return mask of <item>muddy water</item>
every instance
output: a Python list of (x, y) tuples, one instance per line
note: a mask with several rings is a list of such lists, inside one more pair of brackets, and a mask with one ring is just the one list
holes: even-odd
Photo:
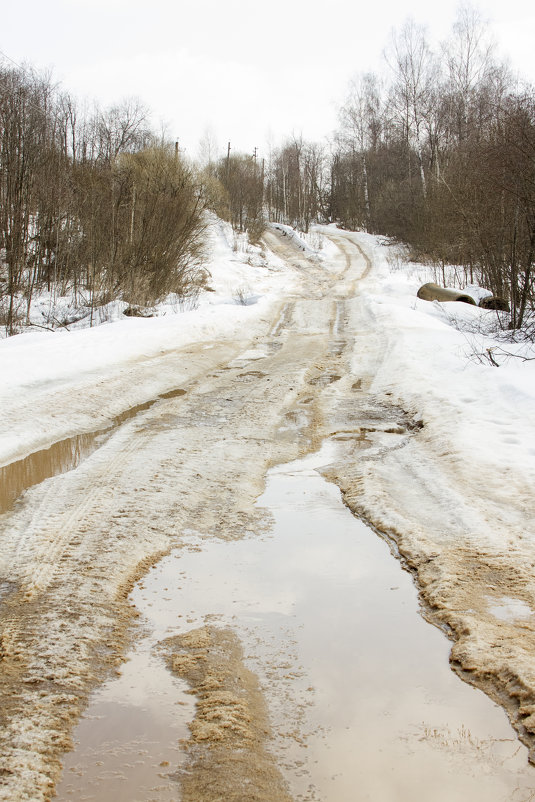
[[(137, 800), (157, 800), (161, 802), (171, 802), (177, 799), (177, 784), (174, 774), (183, 759), (178, 742), (188, 736), (187, 721), (193, 714), (194, 705), (191, 696), (185, 695), (186, 685), (168, 672), (160, 659), (151, 654), (151, 642), (143, 641), (131, 656), (120, 677), (110, 682), (96, 694), (75, 736), (80, 741), (76, 751), (66, 757), (64, 779), (58, 789), (58, 799), (63, 800), (98, 800), (114, 802), (133, 802)], [(183, 711), (177, 712), (177, 705), (183, 706)]]
[(444, 635), (420, 618), (414, 584), (382, 541), (342, 505), (338, 489), (327, 483), (316, 469), (330, 459), (326, 448), (320, 455), (270, 471), (267, 488), (259, 503), (274, 517), (270, 535), (233, 542), (203, 542), (191, 532), (190, 548), (164, 558), (136, 588), (133, 597), (149, 628), (119, 677), (97, 693), (85, 719), (77, 729), (78, 748), (65, 761), (65, 778), (59, 789), (59, 800), (163, 800), (180, 798), (176, 784), (184, 768), (177, 741), (186, 736), (192, 706), (181, 682), (166, 672), (156, 645), (163, 639), (209, 622), (231, 627), (241, 639), (248, 666), (257, 673), (266, 696), (276, 737), (271, 747), (296, 799), (330, 802), (414, 802), (421, 801), (519, 802), (535, 799), (535, 770), (527, 764), (527, 751), (515, 738), (502, 710), (477, 691), (462, 683), (448, 668), (449, 644)]
[(182, 395), (186, 392), (182, 389), (175, 389), (160, 395), (156, 398), (126, 410), (114, 419), (110, 426), (93, 432), (82, 433), (55, 443), (49, 447), (32, 453), (24, 458), (13, 462), (0, 468), (0, 514), (12, 508), (15, 501), (24, 491), (48, 478), (73, 469), (103, 444), (108, 437), (121, 425), (160, 401)]

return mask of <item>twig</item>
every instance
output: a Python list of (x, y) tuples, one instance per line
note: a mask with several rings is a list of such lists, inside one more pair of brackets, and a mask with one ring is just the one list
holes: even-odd
[(494, 359), (493, 354), (493, 348), (490, 347), (486, 349), (487, 353), (490, 361), (493, 366), (498, 367), (499, 367), (499, 363)]
[(42, 325), (35, 323), (30, 323), (28, 328), (38, 328), (53, 332), (55, 331), (55, 329), (48, 326)]

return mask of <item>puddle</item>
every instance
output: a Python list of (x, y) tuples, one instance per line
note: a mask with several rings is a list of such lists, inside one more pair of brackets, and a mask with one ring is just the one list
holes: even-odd
[(246, 367), (249, 363), (264, 359), (269, 355), (263, 345), (258, 347), (249, 349), (240, 354), (241, 355), (229, 363), (229, 368), (233, 369), (236, 368), (241, 369)]
[[(161, 400), (170, 399), (182, 396), (186, 394), (186, 390), (179, 388), (160, 394), (156, 400)], [(211, 347), (213, 346), (208, 346)]]
[(91, 704), (75, 733), (75, 739), (80, 739), (80, 746), (66, 757), (64, 764), (64, 776), (57, 788), (57, 799), (81, 802), (88, 800), (119, 802), (131, 802), (135, 800), (157, 800), (161, 802), (175, 802), (177, 798), (177, 783), (175, 774), (184, 758), (178, 742), (188, 737), (187, 720), (193, 716), (194, 700), (184, 692), (188, 689), (184, 682), (172, 676), (160, 659), (151, 654), (152, 641), (144, 639), (138, 646), (123, 669), (120, 677), (107, 683), (94, 696)]
[(103, 429), (88, 433), (84, 433), (59, 441), (48, 448), (37, 451), (23, 458), (0, 468), (0, 514), (12, 508), (16, 500), (24, 491), (48, 478), (75, 468), (86, 458), (101, 446), (119, 426), (152, 406), (159, 401), (184, 395), (186, 391), (182, 389), (176, 389), (159, 395), (157, 398), (131, 408), (114, 418), (111, 425)]
[(418, 612), (417, 595), (411, 579), (381, 540), (343, 505), (338, 489), (325, 481), (315, 469), (329, 461), (336, 444), (329, 443), (320, 455), (271, 470), (266, 490), (259, 502), (274, 519), (269, 534), (233, 542), (205, 541), (192, 534), (188, 548), (164, 558), (133, 591), (132, 598), (152, 630), (131, 655), (122, 675), (99, 691), (75, 734), (80, 746), (65, 759), (65, 778), (58, 790), (58, 800), (168, 800), (176, 778), (185, 770), (176, 744), (193, 712), (180, 682), (167, 673), (157, 647), (162, 640), (209, 624), (231, 628), (242, 642), (246, 665), (257, 674), (266, 698), (276, 738), (271, 748), (296, 800), (331, 802), (453, 802), (527, 802), (535, 797), (535, 769), (527, 763), (527, 750), (518, 742), (502, 709), (454, 675), (448, 664), (450, 645), (442, 632), (425, 622)]
[(238, 378), (264, 378), (267, 374), (261, 371), (250, 371), (238, 374)]
[(58, 442), (48, 448), (32, 453), (27, 457), (0, 468), (0, 513), (11, 509), (14, 503), (23, 491), (37, 484), (54, 475), (73, 469), (105, 441), (108, 429), (104, 431), (82, 434)]
[(336, 442), (342, 442), (359, 443), (362, 447), (370, 445), (367, 435), (369, 430), (363, 429), (359, 428), (350, 430), (343, 430), (336, 432), (331, 435), (331, 439)]
[(487, 597), (489, 611), (494, 617), (507, 622), (513, 622), (518, 619), (527, 619), (533, 617), (533, 612), (529, 605), (521, 600), (508, 597), (502, 597), (498, 599)]
[(307, 409), (297, 408), (286, 413), (283, 417), (283, 422), (278, 427), (276, 431), (276, 439), (283, 440), (294, 442), (296, 437), (301, 438), (305, 437), (310, 423)]
[(324, 374), (309, 380), (308, 384), (312, 385), (316, 385), (320, 387), (325, 387), (332, 383), (340, 380), (342, 376), (335, 374)]

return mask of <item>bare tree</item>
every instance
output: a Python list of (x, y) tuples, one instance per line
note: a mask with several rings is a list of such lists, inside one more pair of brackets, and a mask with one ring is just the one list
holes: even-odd
[(416, 153), (423, 196), (427, 196), (427, 180), (424, 165), (424, 143), (425, 121), (429, 118), (435, 99), (434, 88), (438, 81), (438, 62), (427, 44), (425, 29), (408, 19), (400, 32), (392, 32), (391, 43), (386, 55), (394, 76), (390, 98), (396, 120), (401, 127), (409, 149), (413, 148)]
[(465, 2), (459, 8), (458, 17), (453, 26), (452, 37), (442, 46), (448, 72), (450, 107), (454, 131), (458, 142), (464, 141), (468, 135), (470, 123), (470, 116), (474, 114), (481, 89), (491, 83), (496, 67), (494, 57), (495, 46), (490, 36), (488, 24), (476, 9)]
[(199, 142), (199, 147), (198, 151), (199, 157), (199, 161), (201, 168), (206, 169), (211, 172), (217, 160), (219, 150), (214, 129), (210, 126), (207, 126)]
[(219, 190), (212, 189), (212, 197), (216, 204), (215, 210), (225, 219), (229, 221), (235, 230), (241, 232), (247, 231), (251, 240), (256, 241), (263, 231), (265, 224), (263, 205), (264, 193), (264, 172), (262, 166), (253, 155), (243, 154), (231, 154), (230, 145), (227, 156), (219, 161), (215, 171), (219, 184)]
[(370, 151), (376, 151), (383, 125), (382, 120), (382, 104), (379, 80), (374, 74), (368, 73), (354, 79), (351, 83), (349, 93), (345, 103), (339, 111), (340, 129), (337, 140), (342, 151), (346, 156), (360, 161), (362, 173), (362, 186), (364, 205), (364, 216), (363, 223), (365, 228), (369, 229), (371, 216), (368, 160)]
[(16, 298), (24, 283), (25, 274), (34, 258), (32, 219), (35, 197), (35, 177), (47, 138), (45, 109), (50, 93), (50, 85), (46, 79), (41, 79), (31, 70), (0, 69), (0, 250), (7, 268), (6, 294), (8, 301), (4, 324), (8, 333), (13, 333), (16, 315)]
[(95, 122), (98, 138), (99, 157), (110, 163), (121, 153), (133, 152), (147, 145), (153, 137), (147, 125), (148, 112), (146, 108), (138, 99), (129, 99), (103, 112), (97, 111)]
[(6, 332), (14, 334), (23, 306), (28, 320), (34, 291), (47, 288), (51, 296), (51, 310), (57, 293), (73, 292), (75, 300), (91, 305), (91, 323), (95, 305), (119, 297), (150, 303), (171, 291), (183, 295), (198, 288), (204, 272), (201, 268), (205, 202), (194, 174), (167, 143), (157, 144), (146, 123), (146, 112), (137, 102), (127, 101), (104, 112), (97, 110), (91, 117), (81, 116), (71, 98), (55, 89), (49, 78), (25, 69), (0, 69), (0, 299)]
[(326, 218), (329, 193), (326, 183), (328, 172), (324, 148), (317, 144), (304, 141), (302, 137), (294, 136), (280, 148), (272, 151), (268, 169), (267, 188), (271, 216), (278, 222), (285, 222), (307, 231), (312, 221)]

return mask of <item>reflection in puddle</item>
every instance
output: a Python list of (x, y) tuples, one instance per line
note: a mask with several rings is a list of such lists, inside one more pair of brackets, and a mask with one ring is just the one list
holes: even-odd
[(99, 434), (93, 433), (79, 435), (56, 443), (49, 448), (35, 452), (27, 457), (0, 468), (0, 513), (9, 510), (23, 491), (48, 478), (76, 467), (80, 462), (97, 448), (105, 435), (103, 431)]
[[(80, 745), (74, 752), (67, 755), (64, 764), (64, 777), (57, 789), (58, 800), (129, 802), (136, 800), (157, 800), (161, 802), (174, 802), (177, 798), (177, 783), (174, 775), (182, 758), (178, 741), (188, 737), (187, 720), (193, 716), (193, 702), (190, 696), (185, 695), (186, 685), (168, 672), (160, 659), (151, 654), (151, 641), (144, 640), (138, 646), (123, 669), (119, 678), (108, 682), (94, 695), (92, 703), (74, 734)], [(182, 705), (185, 712), (177, 713), (177, 705)]]
[[(478, 691), (460, 681), (448, 668), (449, 641), (420, 617), (415, 586), (384, 543), (344, 507), (337, 488), (327, 483), (315, 469), (330, 459), (326, 450), (322, 455), (271, 470), (261, 504), (274, 517), (270, 535), (238, 541), (206, 541), (192, 535), (190, 548), (170, 555), (153, 568), (131, 595), (153, 633), (136, 648), (121, 677), (104, 687), (87, 713), (103, 718), (83, 720), (75, 734), (81, 745), (66, 761), (66, 778), (60, 787), (60, 800), (169, 799), (144, 789), (155, 788), (160, 761), (170, 761), (169, 772), (181, 771), (176, 747), (179, 729), (185, 730), (193, 711), (183, 708), (183, 690), (164, 669), (156, 647), (159, 641), (209, 623), (230, 627), (242, 641), (247, 666), (259, 676), (277, 737), (272, 748), (296, 799), (329, 802), (448, 802), (466, 800), (473, 802), (528, 802), (535, 795), (535, 771), (527, 762), (527, 751), (516, 739), (503, 711)], [(131, 758), (133, 730), (145, 733), (136, 761)], [(104, 742), (107, 755), (101, 767), (94, 758), (94, 745)], [(140, 762), (148, 775), (140, 786)], [(108, 787), (110, 771), (114, 771), (114, 788)], [(120, 727), (115, 719), (120, 704)]]
[(176, 389), (160, 395), (156, 398), (127, 410), (116, 417), (110, 426), (95, 432), (84, 433), (59, 441), (48, 448), (37, 451), (24, 458), (0, 468), (0, 514), (12, 508), (15, 501), (25, 490), (53, 476), (74, 469), (86, 458), (102, 445), (109, 436), (121, 425), (152, 406), (159, 401), (184, 395), (186, 391), (182, 389)]

